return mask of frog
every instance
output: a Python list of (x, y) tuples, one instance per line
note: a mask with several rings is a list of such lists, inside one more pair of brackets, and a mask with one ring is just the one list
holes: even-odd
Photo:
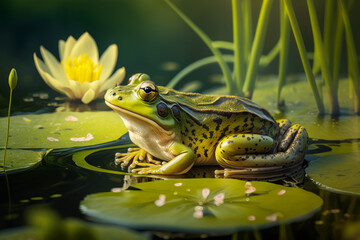
[(140, 174), (171, 175), (181, 175), (189, 171), (193, 166), (210, 165), (220, 166), (220, 174), (228, 176), (249, 172), (256, 172), (260, 174), (270, 172), (281, 173), (303, 163), (308, 144), (308, 135), (306, 130), (301, 124), (293, 124), (287, 119), (275, 120), (267, 110), (248, 99), (236, 96), (224, 95), (210, 95), (198, 93), (186, 93), (155, 84), (146, 73), (137, 73), (130, 77), (127, 85), (118, 85), (107, 90), (105, 97), (105, 103), (120, 116), (128, 130), (131, 141), (139, 147), (129, 148), (127, 153), (115, 153), (115, 164), (127, 167), (129, 172)]

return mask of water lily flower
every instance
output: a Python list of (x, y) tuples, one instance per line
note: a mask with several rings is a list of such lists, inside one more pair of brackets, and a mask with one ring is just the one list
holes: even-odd
[(124, 67), (120, 68), (111, 76), (116, 64), (118, 51), (116, 44), (110, 45), (99, 59), (99, 55), (97, 46), (95, 41), (88, 32), (84, 32), (77, 41), (70, 35), (66, 41), (62, 40), (59, 41), (59, 50), (60, 62), (47, 50), (41, 45), (40, 50), (43, 61), (34, 54), (34, 62), (39, 73), (45, 82), (53, 89), (65, 95), (72, 100), (79, 99), (86, 104), (101, 96), (108, 88), (120, 83), (124, 79), (125, 73)]

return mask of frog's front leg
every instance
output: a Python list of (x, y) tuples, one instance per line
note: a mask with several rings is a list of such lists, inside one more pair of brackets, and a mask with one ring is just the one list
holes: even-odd
[(116, 165), (121, 164), (121, 167), (125, 168), (125, 167), (129, 166), (127, 171), (130, 171), (138, 166), (142, 167), (147, 166), (160, 165), (161, 161), (154, 160), (151, 154), (148, 153), (144, 150), (140, 148), (129, 148), (127, 153), (116, 153), (115, 156), (115, 163)]
[(149, 166), (149, 167), (133, 169), (132, 172), (137, 172), (140, 174), (154, 174), (175, 175), (184, 174), (194, 165), (195, 161), (195, 156), (192, 150), (188, 147), (183, 144), (178, 142), (175, 142), (169, 145), (168, 150), (171, 154), (175, 156), (173, 159), (160, 166)]

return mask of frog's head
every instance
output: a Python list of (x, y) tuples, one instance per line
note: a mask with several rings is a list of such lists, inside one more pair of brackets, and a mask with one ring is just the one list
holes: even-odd
[(152, 124), (152, 125), (156, 124), (165, 130), (172, 130), (176, 124), (176, 122), (180, 120), (180, 113), (179, 109), (176, 105), (172, 106), (168, 106), (163, 100), (159, 93), (158, 87), (150, 79), (148, 75), (139, 73), (132, 76), (129, 80), (128, 85), (124, 86), (116, 86), (108, 90), (105, 95), (105, 103), (120, 115), (124, 121), (127, 128), (131, 127), (132, 122), (144, 121), (143, 124)]

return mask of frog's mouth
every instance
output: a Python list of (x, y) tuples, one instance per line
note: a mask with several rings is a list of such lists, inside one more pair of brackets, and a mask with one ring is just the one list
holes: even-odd
[[(148, 118), (146, 118), (142, 116), (141, 115), (126, 109), (117, 106), (105, 100), (105, 103), (112, 109), (117, 113), (118, 113), (123, 120), (126, 127), (130, 130), (132, 129), (132, 125), (139, 121), (143, 123), (142, 128), (145, 128), (146, 124), (149, 124), (154, 127), (159, 131), (162, 132), (167, 135), (173, 135), (173, 131), (164, 129), (164, 128), (154, 121)], [(137, 121), (134, 120), (139, 120)]]

